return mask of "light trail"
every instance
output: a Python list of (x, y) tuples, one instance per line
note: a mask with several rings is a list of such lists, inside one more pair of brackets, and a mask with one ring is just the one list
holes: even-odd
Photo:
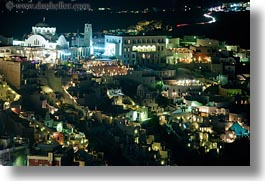
[[(211, 19), (209, 21), (196, 23), (197, 24), (211, 24), (216, 22), (216, 18), (211, 15), (211, 12), (207, 12), (209, 13), (205, 13), (203, 16), (206, 18)], [(193, 24), (178, 24), (177, 23), (176, 28), (182, 28), (180, 27), (189, 26)]]
[(216, 18), (212, 16), (211, 17), (211, 13), (208, 13), (204, 14), (204, 17), (212, 19), (209, 21), (205, 23), (209, 23), (207, 24), (215, 23), (216, 22)]

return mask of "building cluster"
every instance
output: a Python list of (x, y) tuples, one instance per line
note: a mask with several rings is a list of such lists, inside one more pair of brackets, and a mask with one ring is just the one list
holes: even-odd
[[(85, 24), (84, 37), (79, 33), (72, 35), (58, 35), (55, 28), (43, 22), (32, 27), (32, 33), (23, 41), (13, 40), (12, 45), (0, 47), (0, 118), (0, 157), (0, 163), (6, 165), (12, 164), (33, 166), (84, 165), (177, 165), (176, 160), (181, 160), (175, 149), (193, 151), (203, 154), (214, 153), (215, 157), (220, 157), (227, 144), (232, 144), (238, 140), (250, 138), (250, 119), (249, 115), (250, 97), (250, 51), (233, 45), (228, 45), (224, 42), (194, 35), (189, 35), (179, 38), (156, 35), (123, 35), (107, 34), (99, 44), (104, 44), (102, 54), (98, 55), (98, 50), (94, 45), (92, 37), (92, 24)], [(12, 126), (17, 129), (13, 132), (8, 129)], [(177, 146), (173, 145), (175, 138)], [(67, 36), (71, 37), (69, 42)]]
[(38, 23), (32, 27), (32, 32), (26, 36), (24, 40), (17, 40), (12, 38), (8, 38), (1, 36), (1, 44), (5, 45), (7, 46), (1, 47), (0, 56), (4, 58), (4, 59), (8, 59), (13, 56), (18, 57), (26, 57), (30, 60), (40, 61), (44, 63), (58, 63), (58, 60), (78, 59), (79, 60), (91, 56), (94, 52), (92, 44), (92, 24), (85, 24), (84, 29), (84, 33), (73, 33), (70, 35), (66, 33), (64, 34), (58, 34), (56, 31), (56, 27), (51, 26), (45, 22), (45, 17), (42, 22)]
[(233, 2), (229, 2), (227, 3), (223, 3), (222, 5), (214, 7), (209, 8), (209, 11), (222, 12), (233, 12), (246, 11), (250, 11), (250, 2), (236, 2), (238, 3)]

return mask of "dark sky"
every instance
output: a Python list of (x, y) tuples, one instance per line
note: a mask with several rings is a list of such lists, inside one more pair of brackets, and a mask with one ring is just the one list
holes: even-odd
[[(251, 0), (33, 0), (31, 1), (35, 3), (40, 2), (50, 2), (50, 1), (55, 3), (61, 1), (65, 2), (66, 3), (70, 2), (83, 3), (87, 3), (91, 5), (91, 8), (106, 7), (122, 9), (127, 8), (125, 9), (144, 8), (158, 7), (165, 8), (179, 8), (185, 6), (183, 5), (198, 6), (205, 7), (217, 4), (221, 4), (223, 2), (234, 2), (238, 1), (243, 2), (247, 2)], [(27, 2), (31, 0), (0, 0), (0, 9), (5, 8), (5, 3), (9, 1), (17, 2), (20, 1)]]
[[(135, 24), (140, 21), (147, 20), (160, 20), (174, 27), (177, 24), (184, 23), (195, 23), (199, 21), (204, 21), (202, 9), (208, 9), (204, 6), (200, 9), (191, 13), (187, 13), (178, 10), (173, 13), (128, 14), (121, 14), (102, 12), (89, 13), (86, 11), (77, 12), (68, 10), (64, 11), (60, 11), (32, 10), (26, 11), (22, 14), (21, 12), (16, 13), (16, 10), (8, 11), (5, 7), (5, 2), (10, 0), (0, 0), (1, 5), (0, 8), (5, 10), (0, 12), (0, 18), (2, 24), (0, 30), (0, 35), (11, 36), (18, 39), (31, 32), (31, 27), (45, 18), (47, 23), (56, 27), (58, 33), (73, 32), (83, 32), (84, 24), (88, 22), (93, 24), (93, 32), (105, 30), (106, 29), (127, 28), (127, 27)], [(242, 41), (246, 38), (241, 37), (249, 37), (250, 17), (249, 12), (243, 13), (234, 13), (224, 14), (217, 18), (217, 23), (211, 24), (212, 25), (186, 27), (176, 30), (177, 37), (183, 34), (202, 34), (214, 38), (225, 40), (229, 40), (234, 44), (240, 44), (247, 48), (249, 45), (249, 41)], [(160, 7), (174, 7), (177, 9), (186, 4), (189, 3), (194, 5), (194, 2), (205, 5), (211, 3), (230, 1), (240, 1), (238, 0), (76, 0), (77, 3), (89, 3), (93, 9), (100, 7), (107, 7), (123, 9), (145, 8)], [(60, 2), (53, 0), (33, 0), (34, 4), (39, 1), (46, 2)], [(66, 0), (63, 2), (71, 2), (71, 0)], [(242, 1), (249, 1), (247, 0), (239, 0)], [(11, 0), (14, 2), (17, 0)]]
[[(198, 5), (205, 6), (211, 4), (219, 3), (225, 1), (238, 1), (236, 0), (56, 0), (31, 0), (34, 2), (48, 2), (52, 1), (53, 2), (57, 2), (61, 1), (68, 2), (88, 3), (90, 4), (92, 8), (101, 7), (122, 8), (134, 8), (141, 7), (139, 8), (148, 7), (177, 7), (185, 5)], [(10, 0), (0, 0), (3, 4), (8, 1), (10, 1)], [(30, 0), (23, 0), (23, 2), (27, 2)], [(11, 1), (16, 2), (19, 0), (12, 0)], [(247, 0), (239, 0), (242, 1), (249, 1)], [(20, 0), (21, 3), (22, 0)]]
[(72, 0), (73, 1), (82, 2), (86, 2), (90, 3), (92, 7), (102, 6), (102, 7), (106, 6), (111, 7), (124, 7), (128, 8), (143, 7), (175, 7), (185, 5), (198, 5), (205, 6), (218, 3), (227, 2), (232, 2), (241, 1), (239, 2), (246, 1), (246, 2), (250, 0), (248, 0)]

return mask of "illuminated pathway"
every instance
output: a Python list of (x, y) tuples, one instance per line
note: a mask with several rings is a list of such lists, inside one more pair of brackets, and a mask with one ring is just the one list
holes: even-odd
[(204, 16), (204, 17), (212, 19), (209, 21), (204, 23), (204, 24), (208, 23), (207, 24), (215, 23), (216, 22), (216, 18), (212, 16), (211, 15), (210, 11), (209, 13), (205, 13)]
[[(196, 23), (197, 24), (208, 24), (215, 23), (216, 22), (216, 18), (211, 15), (211, 12), (207, 12), (209, 13), (205, 13), (203, 16), (206, 18), (211, 19), (209, 21)], [(192, 24), (177, 24), (176, 27), (178, 28), (191, 25)]]

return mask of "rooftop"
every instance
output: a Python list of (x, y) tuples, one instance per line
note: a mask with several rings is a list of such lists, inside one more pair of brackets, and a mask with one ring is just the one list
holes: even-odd
[(52, 27), (50, 25), (44, 22), (40, 22), (36, 24), (35, 27)]

